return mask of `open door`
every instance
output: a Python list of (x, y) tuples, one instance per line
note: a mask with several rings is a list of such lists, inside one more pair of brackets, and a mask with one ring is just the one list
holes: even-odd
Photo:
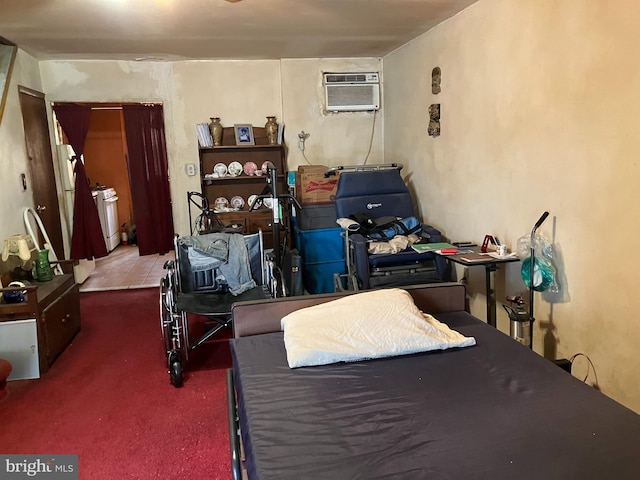
[[(36, 211), (41, 219), (50, 241), (56, 257), (60, 259), (64, 258), (64, 250), (59, 203), (57, 194), (47, 115), (44, 94), (24, 87), (20, 85), (19, 90), (20, 105), (22, 113), (29, 170), (31, 179), (31, 188)], [(40, 238), (38, 242), (43, 247), (44, 239)], [(21, 216), (23, 212), (16, 212)], [(49, 255), (52, 260), (53, 255)]]

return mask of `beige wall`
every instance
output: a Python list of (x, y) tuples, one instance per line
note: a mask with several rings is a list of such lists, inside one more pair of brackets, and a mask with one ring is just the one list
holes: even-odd
[[(584, 352), (593, 362), (601, 391), (640, 412), (640, 359), (637, 354), (640, 337), (634, 293), (638, 270), (629, 259), (640, 233), (637, 215), (640, 198), (637, 182), (640, 177), (639, 155), (640, 65), (635, 61), (640, 13), (632, 0), (619, 1), (613, 6), (588, 0), (561, 2), (554, 0), (482, 0), (385, 58), (385, 160), (405, 162), (407, 175), (419, 197), (424, 215), (451, 239), (481, 241), (488, 232), (496, 235), (512, 249), (521, 235), (528, 235), (543, 210), (551, 214), (540, 230), (553, 243), (562, 291), (536, 294), (534, 350), (549, 357), (555, 350), (543, 340), (553, 334), (557, 343), (557, 359)], [(520, 264), (513, 264), (496, 273), (498, 299), (527, 290), (520, 278)], [(472, 313), (484, 318), (484, 279), (482, 269), (458, 273), (470, 279)], [(434, 139), (426, 134), (429, 104), (441, 103), (442, 134)], [(442, 93), (431, 95), (431, 69), (437, 65), (442, 68)], [(581, 356), (574, 363), (574, 374), (581, 379), (587, 374), (587, 361)], [(499, 329), (508, 332), (508, 319), (499, 306)], [(596, 379), (592, 370), (587, 381), (592, 385)], [(543, 328), (552, 323), (554, 330)]]
[[(43, 86), (48, 101), (135, 102), (163, 102), (176, 233), (189, 233), (186, 192), (200, 189), (199, 176), (188, 177), (185, 172), (185, 164), (198, 162), (198, 148), (195, 126), (217, 115), (225, 127), (242, 122), (264, 127), (267, 115), (274, 115), (285, 124), (285, 143), (289, 146), (288, 166), (291, 171), (307, 161), (297, 147), (298, 133), (302, 130), (311, 134), (307, 142), (305, 153), (309, 162), (336, 165), (346, 163), (362, 163), (369, 146), (374, 116), (369, 113), (324, 114), (322, 110), (322, 71), (380, 71), (380, 59), (363, 59), (240, 61), (196, 61), (167, 63), (153, 62), (77, 61), (73, 62), (45, 61), (40, 63)], [(382, 129), (378, 119), (369, 161), (382, 159)]]
[[(0, 242), (14, 234), (25, 233), (23, 218), (23, 210), (28, 207), (34, 207), (25, 146), (24, 131), (20, 109), (18, 86), (24, 86), (36, 90), (41, 91), (40, 79), (37, 61), (29, 55), (19, 50), (16, 59), (10, 80), (4, 112), (0, 125), (0, 169), (1, 173), (0, 192)], [(22, 189), (21, 174), (25, 174), (27, 178), (27, 190)]]
[[(358, 59), (330, 60), (282, 60), (283, 113), (286, 123), (286, 139), (290, 149), (288, 161), (290, 169), (295, 170), (299, 165), (316, 164), (331, 166), (350, 165), (374, 164), (383, 162), (382, 126), (382, 109), (376, 113), (360, 112), (323, 113), (324, 92), (322, 81), (322, 72), (380, 72), (382, 77), (382, 62), (377, 59)], [(303, 130), (311, 136), (306, 140), (304, 155), (298, 148), (298, 134)]]

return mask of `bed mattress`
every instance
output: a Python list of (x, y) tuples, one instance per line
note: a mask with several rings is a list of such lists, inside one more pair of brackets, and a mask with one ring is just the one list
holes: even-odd
[(640, 457), (637, 446), (640, 439), (640, 417), (493, 328), (464, 312), (433, 315), (460, 333), (477, 338), (477, 346), (346, 364), (294, 369), (288, 368), (282, 332), (230, 340), (241, 433), (249, 479), (332, 479), (505, 479), (640, 479)]

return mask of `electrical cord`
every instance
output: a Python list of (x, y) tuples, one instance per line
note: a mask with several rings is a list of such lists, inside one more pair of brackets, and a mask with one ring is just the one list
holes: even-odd
[[(363, 165), (367, 165), (368, 160), (372, 149), (373, 142), (377, 115), (377, 110), (374, 110), (370, 138), (368, 148), (363, 164)], [(304, 143), (306, 139), (306, 136), (304, 136), (304, 131), (300, 132), (304, 137), (299, 136), (301, 140), (300, 144), (303, 146), (299, 148), (305, 161), (306, 161), (308, 165), (313, 165), (307, 157), (305, 153)]]
[(590, 358), (585, 354), (583, 353), (577, 353), (572, 356), (569, 360), (573, 366), (573, 364), (574, 360), (579, 357), (584, 357), (588, 361), (587, 368), (587, 372), (585, 376), (581, 381), (586, 382), (587, 378), (589, 377), (590, 369), (593, 369), (593, 373), (595, 378), (595, 386), (599, 385), (598, 379), (597, 377), (597, 373), (594, 365)]
[(370, 138), (368, 151), (365, 157), (363, 165), (366, 165), (369, 158), (370, 152), (371, 154), (373, 140), (374, 136), (376, 119), (377, 117), (377, 110), (374, 110), (372, 125)]

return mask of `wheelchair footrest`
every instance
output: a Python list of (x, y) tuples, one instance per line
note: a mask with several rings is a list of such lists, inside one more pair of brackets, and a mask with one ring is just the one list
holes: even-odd
[(334, 273), (333, 276), (334, 292), (351, 291), (359, 291), (358, 284), (355, 274), (350, 274), (346, 273), (344, 274)]

